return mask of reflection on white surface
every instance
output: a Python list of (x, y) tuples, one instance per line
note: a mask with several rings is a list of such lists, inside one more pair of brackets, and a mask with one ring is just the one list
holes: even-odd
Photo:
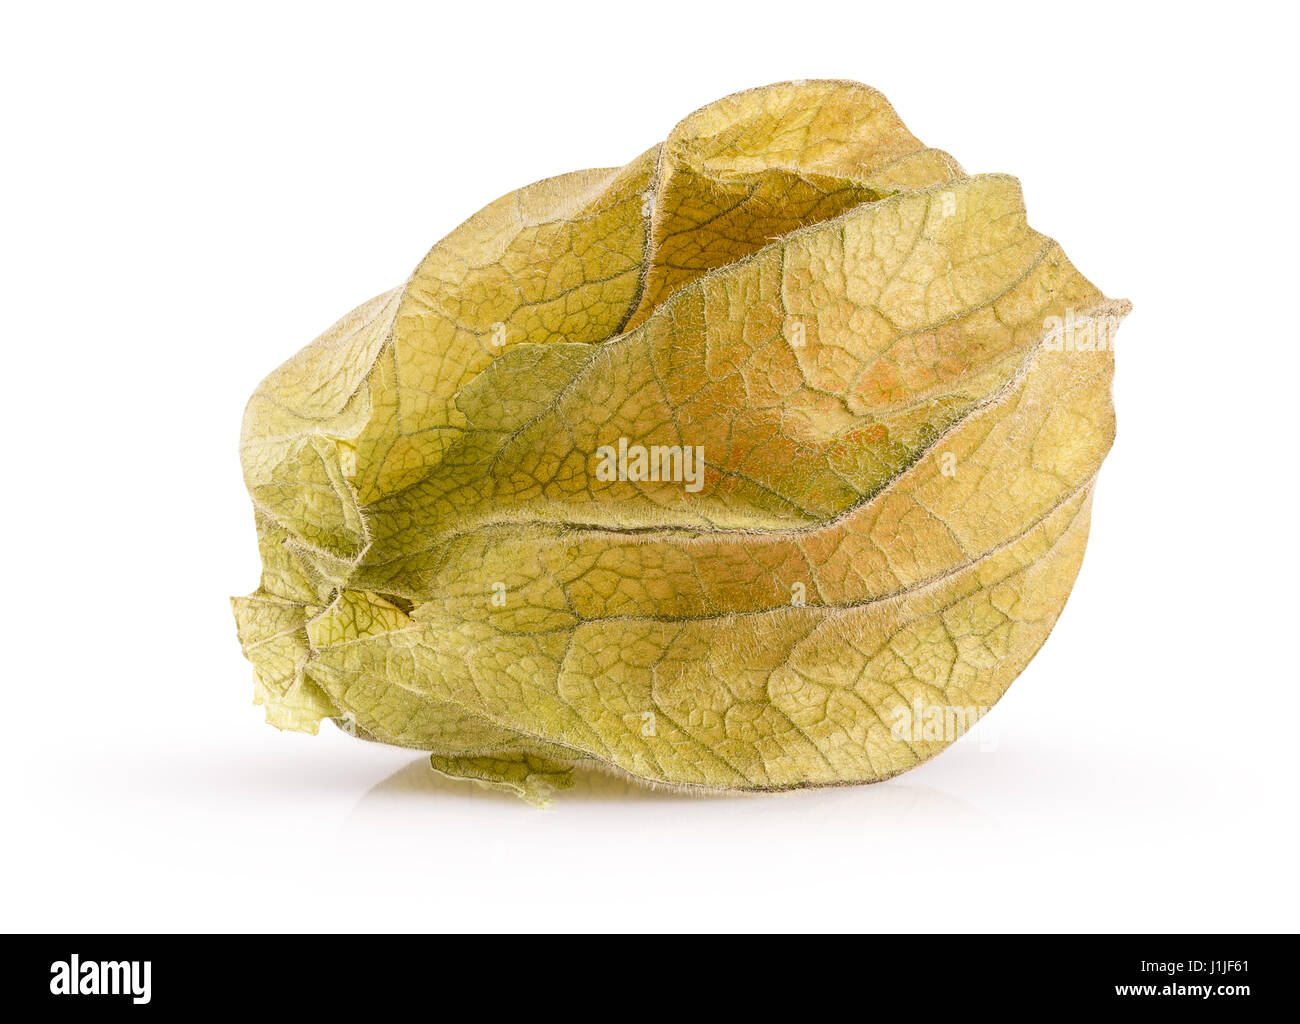
[[(702, 929), (762, 929), (785, 914), (805, 921), (838, 911), (846, 929), (891, 930), (909, 926), (900, 906), (961, 898), (975, 888), (969, 868), (960, 864), (967, 850), (990, 851), (1005, 845), (997, 820), (960, 798), (918, 782), (895, 780), (864, 787), (839, 787), (766, 795), (704, 795), (652, 789), (597, 771), (585, 771), (543, 811), (514, 796), (440, 776), (421, 758), (405, 765), (374, 786), (356, 803), (330, 847), (331, 867), (342, 877), (363, 878), (398, 900), (385, 910), (417, 927), (438, 928), (442, 921), (468, 917), (477, 929), (547, 929), (579, 917), (611, 930), (676, 930), (692, 920)], [(845, 913), (844, 900), (858, 905)]]
[[(46, 811), (41, 829), (15, 830), (6, 865), (10, 879), (81, 879), (89, 868), (112, 884), (19, 884), (11, 891), (5, 918), (15, 929), (110, 930), (128, 920), (147, 930), (183, 929), (201, 921), (214, 930), (520, 930), (639, 930), (809, 928), (882, 931), (970, 928), (1115, 928), (1116, 887), (1140, 884), (1139, 920), (1175, 930), (1195, 930), (1207, 903), (1186, 899), (1190, 883), (1231, 876), (1213, 906), (1227, 920), (1289, 921), (1296, 895), (1269, 881), (1295, 864), (1288, 813), (1256, 819), (1241, 792), (1186, 757), (1147, 747), (1096, 749), (1085, 734), (1036, 743), (1011, 729), (992, 753), (964, 741), (912, 772), (876, 785), (750, 796), (685, 794), (650, 789), (600, 773), (586, 772), (544, 812), (507, 794), (439, 776), (415, 752), (357, 743), (339, 734), (288, 736), (258, 729), (243, 744), (191, 744), (184, 750), (107, 733), (73, 751), (30, 761), (13, 817), (21, 822), (37, 806)], [(161, 894), (142, 914), (137, 901), (144, 890)], [(1243, 858), (1260, 867), (1255, 874), (1236, 871)]]
[(824, 788), (772, 794), (735, 794), (671, 789), (641, 785), (629, 778), (594, 769), (575, 769), (573, 787), (556, 793), (550, 806), (541, 812), (511, 793), (481, 786), (471, 781), (453, 779), (432, 770), (423, 756), (396, 771), (369, 790), (355, 806), (344, 827), (344, 833), (385, 825), (393, 815), (435, 815), (442, 808), (467, 801), (526, 818), (539, 814), (584, 814), (594, 805), (607, 804), (636, 809), (653, 816), (670, 814), (679, 822), (724, 818), (733, 821), (760, 818), (775, 811), (785, 820), (820, 817), (833, 809), (837, 815), (851, 809), (856, 819), (893, 827), (908, 821), (942, 823), (949, 827), (996, 827), (996, 821), (966, 801), (929, 786), (893, 780), (869, 786)]

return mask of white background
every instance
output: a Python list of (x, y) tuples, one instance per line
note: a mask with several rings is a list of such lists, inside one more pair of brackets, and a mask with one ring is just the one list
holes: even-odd
[[(1295, 30), (1281, 5), (798, 2), (654, 3), (218, 5), (8, 5), (0, 26), (4, 447), (3, 842), (0, 846), (0, 927), (17, 930), (466, 929), (1295, 930), (1297, 914), (1296, 370)], [(262, 724), (226, 600), (255, 587), (259, 564), (235, 446), (243, 402), (263, 375), (357, 303), (402, 281), (434, 240), (500, 193), (569, 169), (626, 163), (698, 106), (743, 87), (817, 76), (859, 79), (883, 90), (918, 137), (955, 155), (970, 172), (1008, 171), (1022, 178), (1030, 215), (1105, 292), (1136, 304), (1118, 339), (1118, 441), (1099, 479), (1089, 551), (1074, 594), (1046, 647), (988, 718), (996, 749), (967, 740), (888, 784), (766, 798), (688, 798), (591, 781), (541, 813), (517, 800), (432, 776), (416, 753), (357, 742), (326, 726), (318, 738), (280, 733)]]

